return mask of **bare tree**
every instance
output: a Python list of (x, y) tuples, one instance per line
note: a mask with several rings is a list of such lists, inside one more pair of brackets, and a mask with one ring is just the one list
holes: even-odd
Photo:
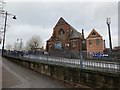
[(42, 47), (42, 41), (40, 37), (41, 36), (33, 35), (35, 36), (31, 36), (33, 37), (29, 39), (26, 44), (26, 49), (31, 51), (35, 51)]
[(12, 49), (12, 45), (11, 44), (7, 44), (6, 47), (7, 50), (11, 50)]
[(18, 42), (14, 42), (13, 50), (14, 49), (15, 50), (19, 50), (19, 46), (20, 47)]

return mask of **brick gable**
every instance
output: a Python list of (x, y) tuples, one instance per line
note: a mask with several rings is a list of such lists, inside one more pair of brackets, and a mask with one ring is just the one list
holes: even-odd
[(76, 52), (80, 52), (78, 51), (82, 50), (82, 39), (83, 41), (82, 37), (83, 38), (80, 32), (79, 32), (75, 29), (69, 24), (61, 17), (58, 21), (54, 28), (53, 29), (53, 33), (50, 39), (47, 40), (46, 48), (48, 52), (56, 51), (58, 46), (59, 48), (60, 46), (60, 49), (58, 48), (60, 50), (64, 52), (68, 51), (73, 52), (71, 51)]
[(87, 48), (87, 53), (93, 54), (102, 53), (103, 53), (104, 49), (105, 45), (104, 47), (105, 43), (104, 45), (104, 40), (103, 40), (101, 35), (94, 29), (93, 29), (88, 36), (86, 40)]

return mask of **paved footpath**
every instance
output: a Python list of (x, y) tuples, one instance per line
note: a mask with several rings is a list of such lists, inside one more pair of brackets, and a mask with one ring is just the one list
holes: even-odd
[[(5, 88), (64, 88), (68, 87), (66, 86), (61, 82), (58, 81), (46, 76), (40, 74), (25, 67), (23, 67), (10, 61), (0, 57), (0, 63), (2, 59), (2, 79), (0, 78), (0, 84), (2, 83), (2, 87)], [(1, 67), (1, 63), (0, 65)], [(0, 72), (1, 74), (1, 70)], [(2, 82), (1, 81), (2, 80)]]
[[(66, 84), (65, 85), (62, 81), (58, 81), (46, 76), (36, 72), (20, 65), (10, 61), (4, 58), (3, 59), (0, 55), (0, 86), (1, 84), (0, 89), (3, 88), (70, 88), (73, 86)], [(79, 85), (78, 88), (90, 88), (88, 87), (83, 85)]]

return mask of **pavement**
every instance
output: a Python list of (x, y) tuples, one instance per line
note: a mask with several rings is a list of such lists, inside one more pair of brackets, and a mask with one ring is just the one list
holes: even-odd
[[(74, 86), (70, 84), (64, 83), (61, 81), (56, 80), (51, 78), (47, 76), (34, 71), (23, 66), (10, 61), (11, 60), (8, 60), (4, 58), (3, 59), (0, 55), (0, 86), (1, 84), (0, 89), (3, 88), (73, 88)], [(80, 84), (75, 87), (77, 88), (91, 88), (89, 87), (84, 85), (80, 85)]]
[(1, 84), (2, 86), (2, 88), (66, 88), (66, 87), (62, 82), (55, 80), (51, 78), (38, 73), (27, 68), (20, 65), (14, 63), (10, 61), (3, 58), (0, 58), (0, 62), (2, 59), (2, 64), (0, 64), (1, 67), (1, 65), (3, 66), (2, 69), (2, 79), (0, 77), (0, 81), (2, 80), (2, 82), (0, 82), (0, 86)]

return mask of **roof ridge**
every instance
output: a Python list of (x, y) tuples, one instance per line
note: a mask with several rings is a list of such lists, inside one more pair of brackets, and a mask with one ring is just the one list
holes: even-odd
[(93, 31), (94, 32), (95, 31), (101, 38), (102, 36), (93, 28), (91, 32), (89, 34), (87, 38), (89, 38)]

